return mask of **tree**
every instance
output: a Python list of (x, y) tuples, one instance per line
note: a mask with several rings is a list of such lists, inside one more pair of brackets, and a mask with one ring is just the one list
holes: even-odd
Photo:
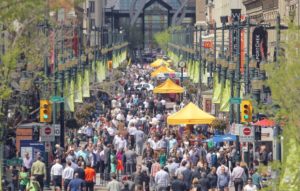
[(168, 28), (163, 31), (159, 32), (155, 34), (154, 35), (154, 39), (156, 43), (160, 46), (160, 48), (166, 51), (167, 51), (168, 45), (168, 44), (171, 40), (171, 32), (175, 30), (179, 30), (182, 28), (179, 26), (173, 26)]
[[(0, 132), (2, 132), (0, 135), (0, 161), (2, 161), (3, 147), (3, 130), (7, 125), (8, 108), (14, 100), (16, 96), (30, 95), (31, 92), (29, 91), (34, 84), (34, 80), (41, 75), (40, 70), (42, 69), (44, 56), (49, 52), (48, 45), (48, 38), (45, 34), (42, 29), (38, 27), (40, 23), (44, 22), (48, 16), (50, 11), (49, 6), (50, 0), (0, 0), (0, 30), (1, 36), (0, 40), (2, 45), (0, 55)], [(26, 91), (23, 91), (22, 83), (20, 82), (22, 78), (21, 73), (29, 74), (31, 75), (25, 76), (32, 79), (23, 84), (26, 86)], [(59, 3), (71, 2), (73, 0), (59, 0)], [(2, 167), (0, 173), (0, 182), (2, 182)], [(2, 190), (2, 184), (0, 184), (0, 190)], [(76, 3), (78, 0), (74, 0)]]
[(278, 181), (274, 184), (278, 189), (276, 190), (283, 190), (296, 191), (300, 190), (300, 170), (299, 166), (300, 162), (300, 120), (299, 116), (300, 104), (300, 99), (299, 95), (300, 89), (300, 69), (299, 65), (300, 45), (300, 35), (299, 28), (290, 25), (288, 30), (284, 34), (284, 39), (280, 46), (284, 49), (285, 55), (279, 54), (279, 61), (270, 65), (266, 68), (269, 77), (268, 84), (271, 87), (273, 104), (278, 106), (275, 115), (278, 122), (279, 123), (285, 122), (283, 129), (283, 160), (280, 166), (276, 166), (275, 170), (281, 170), (280, 175), (280, 181)]

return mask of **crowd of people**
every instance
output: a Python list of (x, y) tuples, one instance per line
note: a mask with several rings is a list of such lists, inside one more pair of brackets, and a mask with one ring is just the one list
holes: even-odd
[[(236, 191), (256, 191), (262, 187), (261, 176), (255, 168), (251, 169), (247, 167), (246, 163), (238, 161), (236, 148), (234, 143), (221, 143), (217, 147), (209, 148), (207, 144), (202, 142), (203, 138), (213, 135), (214, 131), (208, 127), (202, 128), (195, 128), (179, 126), (168, 126), (166, 120), (169, 114), (182, 108), (189, 100), (175, 102), (174, 107), (169, 110), (166, 106), (168, 97), (155, 95), (146, 89), (136, 91), (134, 88), (139, 82), (154, 83), (149, 74), (151, 70), (147, 65), (133, 65), (132, 67), (128, 67), (124, 73), (124, 90), (113, 97), (109, 107), (104, 107), (102, 114), (87, 123), (81, 133), (86, 135), (82, 137), (75, 131), (70, 131), (67, 143), (63, 149), (59, 144), (55, 146), (53, 163), (49, 169), (51, 184), (55, 190), (81, 191), (82, 190), (91, 191), (95, 190), (96, 181), (109, 191), (209, 191), (228, 191), (232, 185)], [(19, 173), (11, 173), (12, 180), (18, 179), (17, 183), (11, 190), (29, 191), (43, 190), (43, 186), (47, 176), (47, 169), (42, 156), (32, 159), (27, 153), (23, 158), (23, 166)]]

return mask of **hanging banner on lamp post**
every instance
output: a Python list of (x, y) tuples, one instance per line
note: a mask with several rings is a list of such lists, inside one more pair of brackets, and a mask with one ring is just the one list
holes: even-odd
[(266, 29), (262, 26), (258, 26), (253, 30), (252, 37), (252, 55), (257, 61), (259, 65), (260, 61), (267, 59), (268, 45), (267, 46), (268, 40), (268, 33)]

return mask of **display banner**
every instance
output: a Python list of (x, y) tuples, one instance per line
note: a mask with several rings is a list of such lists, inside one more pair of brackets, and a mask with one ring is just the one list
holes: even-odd
[(266, 60), (267, 59), (268, 45), (267, 46), (268, 40), (268, 33), (264, 26), (258, 26), (253, 30), (252, 37), (252, 56), (257, 60), (258, 66), (259, 68), (259, 64), (262, 60)]

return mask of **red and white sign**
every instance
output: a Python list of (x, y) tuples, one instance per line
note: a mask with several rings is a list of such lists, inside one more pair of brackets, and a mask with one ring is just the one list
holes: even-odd
[(249, 136), (251, 133), (251, 129), (247, 127), (243, 129), (243, 133), (245, 136)]
[(46, 127), (45, 130), (44, 130), (46, 135), (50, 135), (52, 130), (51, 129), (50, 127)]
[(51, 142), (55, 140), (54, 130), (53, 126), (45, 126), (47, 127), (42, 127), (40, 133), (40, 138), (42, 142)]
[(240, 126), (239, 141), (242, 142), (254, 142), (254, 131), (253, 127), (244, 126)]

